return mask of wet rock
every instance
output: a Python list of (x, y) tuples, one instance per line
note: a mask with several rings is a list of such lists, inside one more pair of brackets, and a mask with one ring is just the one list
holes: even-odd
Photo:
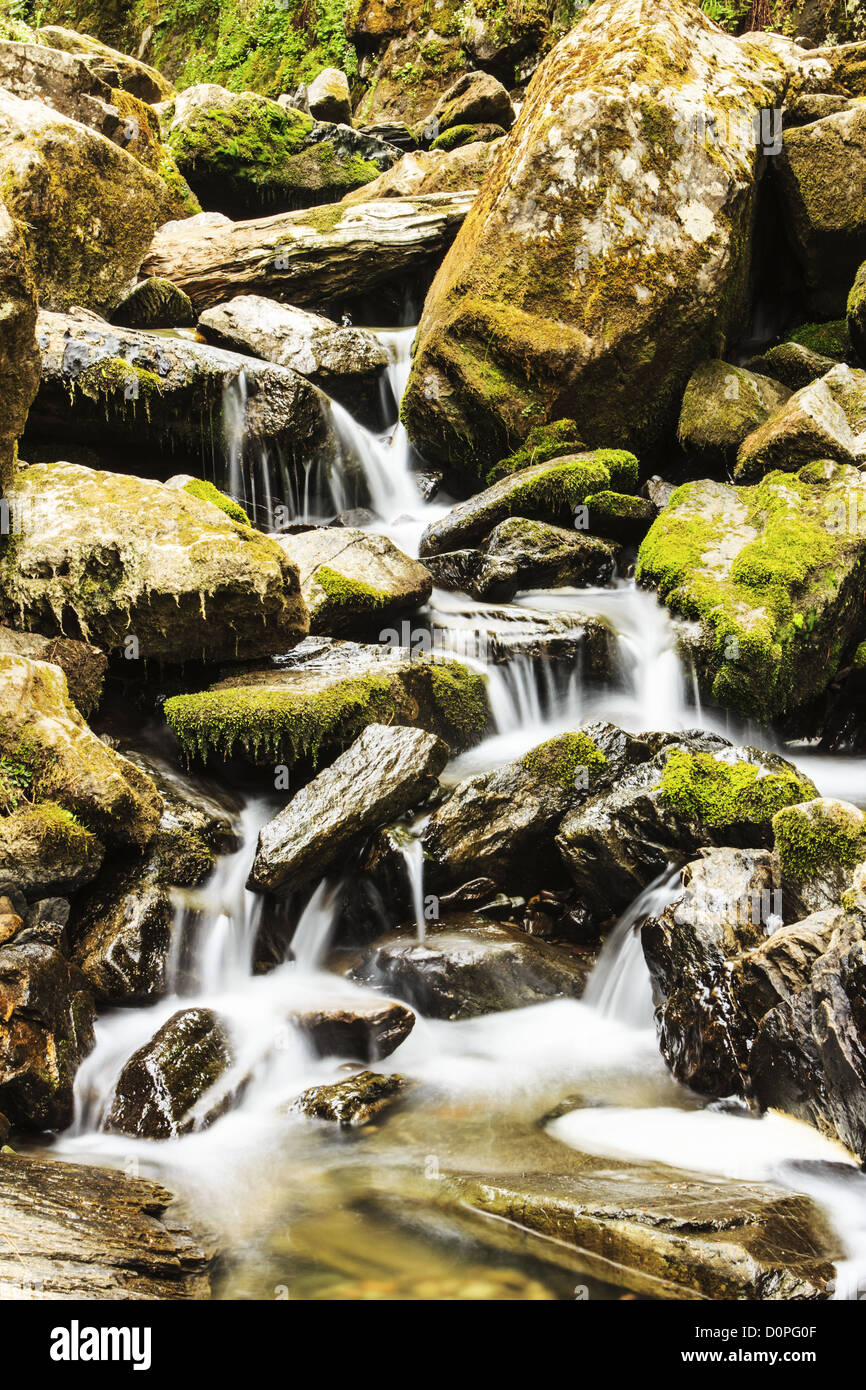
[(478, 549), (453, 550), (425, 556), (425, 567), (431, 575), (436, 586), (443, 589), (463, 591), (469, 594), (473, 593), (475, 580), (484, 562), (483, 552)]
[(111, 319), (113, 323), (124, 327), (150, 329), (175, 328), (192, 326), (195, 321), (193, 306), (187, 295), (169, 280), (151, 277), (138, 283), (120, 302), (112, 312)]
[(866, 859), (866, 815), (856, 806), (834, 798), (819, 798), (778, 812), (772, 823), (781, 866), (786, 918), (793, 920), (827, 908), (836, 908), (852, 885), (852, 871)]
[(498, 603), (509, 602), (519, 590), (571, 585), (581, 587), (607, 584), (613, 576), (616, 566), (616, 551), (611, 545), (592, 536), (520, 517), (510, 517), (496, 526), (486, 540), (475, 575), (467, 574), (468, 590), (482, 599)]
[(296, 372), (339, 401), (365, 424), (373, 428), (380, 420), (382, 375), (389, 362), (388, 352), (373, 334), (362, 329), (338, 326), (331, 320), (254, 295), (239, 295), (225, 303), (205, 311), (199, 318), (197, 329), (209, 342), (250, 354)]
[(106, 649), (144, 660), (182, 662), (198, 657), (211, 662), (251, 659), (286, 650), (306, 634), (308, 621), (295, 570), (277, 542), (233, 520), (211, 503), (153, 481), (63, 463), (33, 465), (17, 474), (13, 503), (29, 520), (14, 549), (0, 560), (0, 614), (54, 637), (70, 630)]
[(238, 94), (212, 84), (186, 89), (176, 100), (167, 139), (179, 169), (205, 208), (240, 218), (270, 214), (330, 202), (379, 176), (397, 159), (399, 152), (385, 143), (354, 131), (349, 124), (318, 123), (313, 116), (251, 92)]
[(16, 1126), (26, 1130), (61, 1129), (69, 1125), (73, 1116), (73, 1085), (79, 1064), (93, 1047), (93, 1002), (82, 974), (51, 947), (40, 943), (18, 944), (14, 941), (0, 948), (0, 1107)]
[(180, 211), (177, 201), (159, 175), (94, 131), (36, 101), (25, 101), (0, 91), (0, 166), (7, 208), (22, 225), (28, 265), (44, 308), (63, 310), (74, 304), (101, 312), (112, 309), (132, 283), (157, 226)]
[(246, 755), (253, 762), (269, 764), (320, 760), (323, 753), (346, 748), (369, 724), (386, 722), (426, 729), (457, 749), (469, 746), (483, 735), (489, 718), (484, 678), (454, 660), (440, 659), (383, 644), (377, 646), (312, 637), (271, 668), (234, 676), (200, 693), (171, 697), (165, 704), (165, 716), (189, 757)]
[(427, 123), (436, 126), (438, 132), (443, 132), (457, 126), (490, 122), (507, 130), (514, 124), (515, 111), (507, 90), (498, 80), (489, 73), (477, 70), (462, 74), (444, 93), (434, 108)]
[(529, 466), (502, 478), (486, 489), (457, 506), (425, 530), (420, 543), (420, 556), (465, 548), (489, 535), (498, 524), (510, 517), (517, 516), (567, 527), (574, 524), (576, 511), (590, 495), (614, 486), (621, 490), (637, 486), (637, 463), (632, 455), (621, 451), (599, 450), (592, 453), (573, 454)]
[(438, 134), (431, 145), (431, 149), (449, 151), (469, 144), (498, 142), (505, 137), (506, 131), (500, 124), (461, 124), (452, 126)]
[(324, 1057), (340, 1057), (350, 1060), (367, 1063), (380, 1061), (395, 1051), (410, 1033), (415, 1023), (415, 1014), (403, 1004), (379, 998), (362, 999), (355, 992), (343, 1003), (334, 1001), (317, 1008), (308, 1008), (292, 1015), (290, 1021), (303, 1032), (318, 1055)]
[(232, 1065), (231, 1047), (224, 1025), (212, 1010), (198, 1007), (179, 1010), (161, 1027), (150, 1041), (134, 1053), (125, 1064), (118, 1079), (106, 1127), (113, 1131), (150, 1139), (166, 1139), (198, 1129), (216, 1116), (207, 1112), (213, 1098), (210, 1093)]
[(21, 632), (9, 627), (0, 627), (0, 654), (25, 657), (30, 660), (48, 662), (60, 667), (66, 678), (69, 695), (85, 718), (89, 717), (98, 706), (101, 698), (107, 661), (106, 654), (93, 644), (64, 637), (46, 638), (34, 633)]
[(791, 473), (816, 459), (831, 459), (843, 464), (853, 464), (859, 459), (863, 446), (856, 436), (843, 405), (845, 388), (853, 374), (845, 366), (837, 366), (827, 375), (796, 392), (760, 426), (745, 438), (738, 450), (734, 475), (739, 482), (752, 482), (775, 468)]
[(321, 121), (352, 123), (352, 111), (348, 80), (345, 73), (338, 69), (332, 67), (323, 69), (307, 88), (307, 96), (311, 114)]
[(402, 933), (382, 937), (369, 949), (365, 959), (351, 970), (352, 979), (386, 989), (416, 1007), (424, 1016), (443, 1019), (463, 1019), (526, 1006), (558, 997), (579, 997), (583, 992), (593, 961), (527, 936), (513, 926), (492, 923), (476, 916), (453, 916), (446, 927), (429, 928), (423, 943)]
[(0, 308), (4, 329), (0, 343), (0, 496), (4, 492), (13, 475), (17, 454), (17, 441), (24, 429), (30, 405), (38, 387), (40, 363), (35, 331), (37, 306), (35, 285), (26, 263), (26, 250), (22, 233), (4, 206), (0, 206)]
[[(643, 449), (669, 429), (690, 375), (712, 342), (737, 338), (743, 321), (750, 222), (763, 159), (751, 134), (755, 107), (776, 108), (801, 59), (794, 56), (768, 64), (765, 53), (724, 34), (684, 0), (662, 0), (651, 13), (608, 0), (590, 7), (539, 67), (517, 120), (427, 298), (402, 411), (410, 438), (426, 459), (474, 481), (526, 435), (535, 417), (568, 416), (580, 421), (586, 445)], [(674, 135), (693, 121), (696, 107), (712, 109), (722, 91), (730, 135), (717, 146)], [(597, 229), (612, 201), (627, 212), (601, 239)], [(655, 54), (651, 89), (640, 82), (649, 48)], [(620, 277), (609, 275), (612, 260), (626, 268)], [(732, 133), (740, 121), (748, 132), (744, 141)]]
[(162, 802), (151, 779), (93, 734), (69, 699), (64, 674), (56, 665), (0, 654), (0, 748), (5, 759), (22, 770), (18, 780), (34, 803), (33, 812), (49, 803), (55, 808), (49, 813), (58, 827), (54, 833), (77, 837), (83, 825), (107, 843), (146, 846), (153, 837), (161, 814)]
[(28, 897), (39, 897), (47, 894), (72, 892), (97, 878), (104, 856), (104, 847), (94, 834), (76, 821), (72, 815), (56, 804), (42, 802), (38, 805), (22, 804), (0, 818), (0, 880), (11, 882)]
[(397, 548), (387, 537), (346, 527), (336, 528), (320, 527), (293, 537), (280, 538), (280, 543), (300, 575), (301, 590), (310, 615), (311, 633), (337, 636), (349, 633), (356, 637), (379, 632), (400, 615), (416, 608), (430, 597), (433, 582), (428, 571)]
[(35, 944), (51, 946), (67, 958), (69, 954), (66, 929), (70, 913), (70, 902), (64, 898), (57, 897), (43, 899), (33, 903), (26, 909), (23, 926), (16, 938), (16, 945)]
[(714, 703), (763, 720), (807, 703), (824, 690), (842, 663), (845, 650), (856, 636), (862, 581), (860, 575), (864, 538), (848, 521), (866, 509), (866, 489), (858, 470), (829, 463), (809, 465), (796, 474), (772, 475), (753, 487), (732, 487), (710, 481), (684, 484), (651, 528), (638, 553), (638, 582), (655, 586), (671, 611), (701, 626), (692, 628), (688, 643), (702, 688)]
[(479, 188), (501, 146), (496, 140), (491, 142), (475, 141), (461, 145), (451, 150), (437, 149), (407, 152), (387, 171), (369, 183), (344, 197), (344, 204), (356, 204), (391, 197), (460, 192)]
[(588, 519), (591, 529), (612, 541), (628, 545), (635, 545), (644, 537), (658, 514), (658, 508), (647, 498), (633, 496), (608, 489), (589, 495), (586, 500)]
[(23, 926), (23, 919), (15, 911), (13, 905), (8, 897), (0, 897), (0, 946), (7, 944), (18, 932)]
[(122, 445), (124, 461), (140, 460), (139, 472), (146, 476), (153, 470), (153, 456), (171, 455), (174, 470), (200, 474), (205, 470), (228, 476), (232, 440), (224, 422), (225, 400), (234, 401), (246, 451), (266, 451), (279, 455), (288, 465), (307, 463), (321, 451), (329, 455), (332, 443), (328, 413), (319, 394), (301, 375), (281, 366), (191, 340), (111, 325), (91, 315), (78, 312), (68, 315), (40, 314), (37, 337), (43, 355), (41, 384), (29, 418), (27, 440), (51, 446), (50, 462), (72, 441), (99, 446), (110, 466)]
[(861, 103), (854, 104), (851, 108), (784, 132), (781, 153), (771, 161), (770, 172), (782, 196), (784, 221), (806, 283), (809, 311), (820, 317), (829, 318), (844, 312), (846, 298), (866, 245), (866, 222), (862, 194), (866, 170), (863, 153), (866, 113)]
[(170, 1215), (172, 1194), (157, 1184), (110, 1169), (65, 1163), (42, 1157), (0, 1154), (0, 1192), (8, 1241), (0, 1252), (0, 1299), (185, 1300), (210, 1297), (210, 1270), (216, 1252), (212, 1243), (197, 1236)]
[(385, 1075), (366, 1071), (355, 1074), (343, 1081), (329, 1085), (316, 1086), (302, 1093), (292, 1107), (312, 1118), (331, 1122), (346, 1128), (359, 1127), (373, 1122), (400, 1100), (406, 1085), (405, 1079), (398, 1075)]
[(762, 848), (772, 845), (772, 818), (778, 810), (813, 797), (812, 783), (785, 760), (755, 748), (733, 748), (715, 735), (675, 738), (648, 761), (621, 775), (613, 787), (591, 797), (564, 819), (556, 839), (560, 854), (583, 902), (600, 917), (621, 912), (671, 861), (683, 860), (703, 846)]
[(765, 422), (773, 411), (787, 400), (790, 391), (768, 376), (762, 376), (719, 360), (710, 360), (700, 364), (690, 378), (683, 398), (677, 434), (681, 447), (703, 467), (710, 469), (733, 465), (739, 447), (750, 433)]
[(340, 204), (338, 208), (314, 209), (250, 221), (201, 224), (188, 228), (184, 222), (167, 222), (154, 237), (142, 268), (143, 273), (169, 277), (190, 295), (198, 313), (238, 293), (255, 293), (303, 307), (316, 307), (367, 293), (382, 285), (415, 276), (435, 263), (452, 239), (474, 197), (472, 191), (385, 199), (356, 206)]
[(448, 759), (448, 747), (438, 738), (421, 730), (370, 724), (348, 750), (293, 797), (287, 806), (260, 832), (256, 856), (248, 886), (263, 891), (285, 893), (326, 872), (335, 862), (340, 861), (366, 834), (424, 800), (437, 785), (436, 778)]
[(519, 886), (522, 891), (549, 884), (558, 870), (552, 836), (568, 811), (590, 794), (590, 789), (608, 780), (613, 767), (592, 737), (593, 728), (584, 731), (559, 735), (502, 768), (463, 781), (433, 813), (423, 833), (422, 844), (425, 862), (425, 886), (435, 891), (459, 885), (478, 875), (490, 877), (497, 885)]
[(174, 96), (174, 87), (162, 74), (148, 64), (110, 47), (89, 34), (83, 34), (58, 26), (43, 26), (37, 30), (39, 40), (51, 46), (71, 53), (84, 55), (89, 65), (97, 71), (112, 72), (112, 86), (118, 87), (146, 103), (158, 103)]

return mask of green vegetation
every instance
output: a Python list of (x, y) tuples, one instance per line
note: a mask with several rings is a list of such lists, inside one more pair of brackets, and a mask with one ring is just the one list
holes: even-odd
[(522, 446), (494, 466), (487, 475), (487, 483), (490, 484), (502, 477), (538, 463), (546, 462), (553, 458), (575, 453), (585, 452), (586, 447), (575, 422), (568, 419), (561, 419), (550, 423), (536, 426), (530, 430)]
[(586, 769), (590, 783), (607, 764), (605, 755), (588, 735), (578, 732), (564, 734), (549, 740), (524, 755), (520, 764), (525, 770), (543, 781), (566, 790), (576, 787), (579, 769)]
[(184, 485), (184, 491), (196, 498), (211, 503), (216, 506), (233, 520), (241, 524), (249, 526), (251, 522), (245, 510), (236, 501), (219, 490), (211, 482), (200, 479), (194, 479)]
[(350, 579), (328, 566), (322, 564), (314, 571), (313, 580), (323, 591), (336, 607), (347, 607), (358, 610), (380, 609), (391, 601), (392, 595), (387, 591), (377, 589), (363, 581)]
[(665, 765), (659, 785), (663, 803), (685, 818), (700, 821), (712, 827), (724, 827), (736, 824), (768, 822), (781, 809), (810, 799), (816, 795), (815, 785), (792, 769), (769, 774), (761, 765), (743, 761), (728, 762), (709, 753), (695, 754), (680, 749), (672, 751)]
[(783, 873), (798, 879), (813, 877), (826, 868), (839, 867), (849, 869), (866, 859), (866, 819), (858, 809), (846, 803), (821, 800), (779, 811), (773, 818), (773, 829)]
[(799, 344), (820, 355), (842, 361), (846, 359), (851, 349), (846, 321), (842, 319), (823, 323), (806, 323), (789, 335), (789, 340)]

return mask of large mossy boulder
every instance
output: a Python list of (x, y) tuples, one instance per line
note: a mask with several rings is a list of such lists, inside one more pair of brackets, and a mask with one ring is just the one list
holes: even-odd
[(11, 507), (23, 522), (0, 556), (0, 615), (49, 637), (71, 632), (132, 660), (181, 663), (196, 658), (211, 662), (253, 659), (285, 651), (307, 634), (308, 619), (295, 568), (275, 541), (226, 515), (222, 509), (185, 491), (147, 480), (66, 463), (32, 465), (17, 474)]
[(498, 125), (507, 131), (515, 121), (515, 111), (507, 90), (495, 77), (484, 71), (476, 70), (462, 74), (443, 94), (428, 119), (428, 128), (434, 124), (438, 132), (445, 132), (456, 127), (486, 123)]
[(132, 284), (155, 231), (166, 219), (183, 215), (183, 206), (160, 176), (104, 136), (37, 101), (25, 101), (0, 90), (0, 176), (7, 208), (22, 226), (29, 270), (35, 281), (42, 307), (60, 310), (76, 304), (101, 312), (112, 309)]
[(780, 405), (742, 441), (737, 452), (734, 476), (740, 482), (752, 482), (774, 469), (793, 472), (812, 461), (829, 459), (844, 464), (860, 464), (866, 457), (866, 373), (840, 364), (835, 364), (826, 375), (797, 391)]
[(700, 466), (709, 469), (732, 465), (742, 441), (755, 429), (763, 424), (774, 410), (788, 399), (790, 391), (776, 381), (716, 359), (700, 364), (690, 378), (682, 402), (677, 433), (681, 447)]
[(156, 457), (170, 456), (172, 469), (196, 473), (212, 469), (224, 486), (229, 481), (232, 449), (253, 458), (264, 451), (277, 454), (289, 465), (300, 467), (320, 452), (327, 457), (333, 446), (328, 410), (321, 396), (305, 378), (288, 368), (178, 336), (159, 335), (110, 324), (93, 314), (80, 311), (69, 314), (40, 313), (36, 333), (42, 354), (41, 384), (29, 416), (26, 441), (53, 459), (72, 443), (94, 447), (110, 468), (121, 445), (126, 466), (150, 475)]
[(578, 511), (592, 494), (611, 489), (624, 492), (634, 491), (638, 481), (638, 461), (627, 451), (600, 449), (590, 453), (570, 454), (522, 468), (501, 478), (483, 491), (456, 506), (425, 530), (419, 547), (422, 556), (460, 549), (482, 540), (509, 517), (521, 517), (561, 526), (577, 525)]
[[(72, 814), (55, 802), (42, 801), (37, 804), (23, 802), (0, 816), (0, 880), (28, 897), (36, 899), (55, 894), (72, 892), (91, 882), (97, 877), (103, 862), (104, 848), (97, 837)], [(25, 765), (12, 763), (13, 768)]]
[(866, 548), (866, 481), (857, 469), (827, 462), (812, 464), (793, 474), (774, 472), (752, 487), (735, 487), (707, 480), (685, 484), (676, 491), (640, 546), (637, 569), (639, 582), (655, 587), (670, 611), (699, 625), (689, 643), (702, 689), (715, 704), (764, 721), (805, 704), (826, 689), (861, 628)]
[(112, 85), (147, 103), (157, 103), (170, 99), (175, 93), (171, 82), (153, 67), (103, 42), (89, 33), (80, 33), (60, 26), (46, 25), (35, 31), (36, 40), (53, 48), (84, 56), (90, 66), (96, 70), (118, 75)]
[(324, 638), (310, 638), (272, 668), (234, 676), (201, 692), (171, 697), (165, 704), (165, 715), (188, 757), (227, 758), (237, 754), (263, 765), (322, 761), (323, 755), (347, 748), (369, 724), (406, 724), (438, 735), (453, 748), (465, 748), (480, 738), (489, 720), (485, 679), (456, 661), (398, 647), (366, 645)]
[(432, 577), (425, 567), (403, 553), (385, 536), (343, 527), (320, 527), (280, 539), (280, 544), (299, 572), (302, 593), (310, 615), (310, 632), (317, 635), (340, 636), (377, 635), (397, 618), (417, 608), (429, 598), (432, 590)]
[[(742, 329), (747, 302), (751, 223), (762, 160), (751, 130), (757, 108), (776, 107), (789, 75), (785, 58), (728, 37), (688, 0), (662, 0), (650, 10), (611, 0), (594, 4), (537, 69), (518, 118), (427, 298), (402, 413), (411, 438), (426, 458), (476, 479), (518, 443), (538, 420), (565, 415), (575, 418), (588, 444), (641, 449), (659, 439), (674, 420), (685, 385), (694, 367)], [(709, 142), (696, 133), (696, 121), (722, 103), (729, 131), (747, 133)]]
[(452, 240), (474, 198), (473, 191), (381, 199), (356, 205), (339, 204), (233, 223), (216, 213), (165, 224), (154, 238), (142, 267), (145, 274), (170, 278), (188, 294), (199, 312), (240, 293), (254, 293), (295, 305), (317, 309), (362, 296), (384, 284), (414, 283), (418, 274), (432, 268)]
[(17, 441), (24, 428), (30, 406), (39, 382), (40, 360), (35, 333), (37, 306), (35, 284), (28, 265), (25, 244), (21, 233), (4, 205), (0, 202), (0, 318), (4, 327), (0, 339), (0, 497), (12, 478), (17, 454)]
[(341, 125), (318, 123), (309, 115), (253, 93), (235, 94), (207, 85), (207, 100), (193, 101), (196, 87), (183, 93), (177, 104), (179, 109), (169, 129), (168, 144), (182, 174), (206, 209), (220, 211), (237, 218), (252, 217), (331, 202), (380, 176), (400, 155), (385, 143)]
[[(23, 809), (30, 814), (49, 802), (51, 824), (44, 825), (43, 836), (80, 840), (82, 826), (106, 842), (144, 848), (154, 836), (161, 815), (162, 801), (150, 777), (92, 733), (70, 700), (64, 674), (58, 666), (17, 656), (0, 654), (0, 797), (7, 813)], [(15, 860), (5, 863), (2, 874), (15, 880)]]

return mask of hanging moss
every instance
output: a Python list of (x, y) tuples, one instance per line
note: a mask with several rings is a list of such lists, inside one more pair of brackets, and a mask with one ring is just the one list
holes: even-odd
[(708, 753), (693, 754), (683, 750), (674, 750), (667, 760), (659, 785), (663, 803), (685, 819), (701, 821), (712, 827), (724, 827), (736, 824), (768, 822), (780, 809), (811, 799), (816, 793), (813, 783), (793, 770), (768, 773), (761, 765), (743, 761), (727, 762)]

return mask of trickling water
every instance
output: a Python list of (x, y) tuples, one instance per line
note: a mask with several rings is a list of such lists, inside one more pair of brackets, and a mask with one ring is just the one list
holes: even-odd
[(659, 914), (673, 901), (682, 885), (679, 870), (668, 869), (656, 878), (635, 900), (621, 917), (607, 939), (586, 988), (584, 1000), (602, 1016), (618, 1020), (633, 1028), (652, 1028), (654, 1023), (654, 1010), (650, 980), (640, 940), (640, 925), (646, 918)]

